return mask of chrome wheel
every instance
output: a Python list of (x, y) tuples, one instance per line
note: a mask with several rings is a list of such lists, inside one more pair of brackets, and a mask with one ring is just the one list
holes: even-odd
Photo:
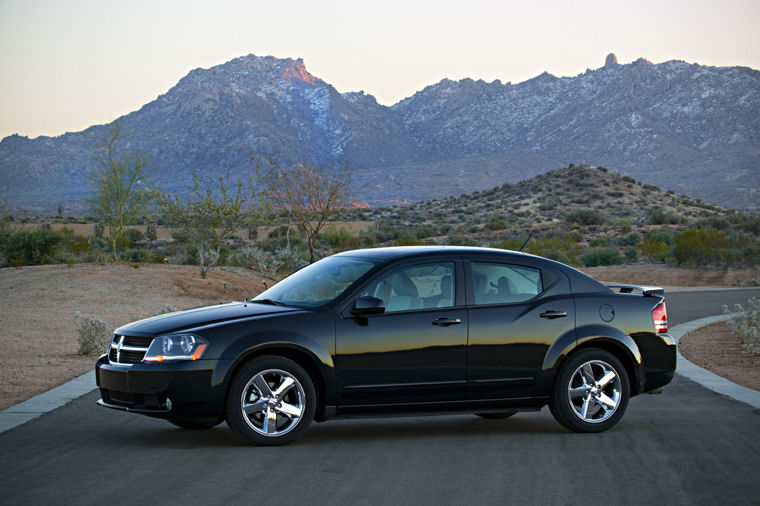
[(288, 433), (298, 425), (305, 411), (306, 405), (306, 395), (301, 384), (295, 376), (286, 371), (278, 369), (267, 369), (254, 375), (243, 388), (240, 405), (243, 418), (249, 427), (259, 434), (269, 437), (278, 437)]
[(575, 415), (585, 422), (592, 423), (604, 422), (614, 415), (619, 405), (622, 393), (620, 377), (614, 368), (609, 364), (601, 360), (591, 360), (578, 367), (571, 376), (567, 391), (569, 401)]
[(630, 395), (630, 385), (626, 368), (618, 358), (608, 351), (594, 348), (578, 350), (565, 359), (559, 369), (550, 398), (549, 407), (556, 420), (565, 427), (577, 432), (599, 432), (609, 429), (618, 423), (625, 413)]

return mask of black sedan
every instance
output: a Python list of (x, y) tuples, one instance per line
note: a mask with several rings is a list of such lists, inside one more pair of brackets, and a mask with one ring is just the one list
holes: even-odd
[(312, 422), (347, 415), (470, 412), (486, 418), (505, 418), (523, 410), (538, 410), (547, 404), (560, 424), (577, 432), (600, 432), (613, 426), (622, 418), (631, 396), (659, 391), (674, 377), (677, 347), (667, 332), (667, 315), (662, 288), (627, 285), (608, 287), (561, 263), (522, 253), (494, 249), (451, 247), (403, 247), (351, 251), (325, 258), (301, 270), (251, 300), (192, 309), (135, 322), (116, 330), (107, 352), (95, 364), (102, 406), (164, 418), (182, 428), (207, 429), (223, 421), (251, 443), (266, 445), (286, 444), (300, 436)]

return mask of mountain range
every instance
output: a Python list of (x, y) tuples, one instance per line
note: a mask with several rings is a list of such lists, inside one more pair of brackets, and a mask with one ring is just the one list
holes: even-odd
[[(364, 92), (342, 92), (308, 72), (302, 60), (247, 55), (208, 69), (195, 69), (153, 101), (117, 120), (130, 136), (124, 148), (142, 150), (154, 171), (154, 181), (167, 191), (179, 191), (191, 181), (191, 169), (213, 176), (229, 172), (241, 180), (252, 174), (252, 157), (277, 157), (281, 164), (348, 162), (352, 168), (356, 199), (374, 204), (440, 198), (484, 189), (506, 182), (515, 182), (571, 163), (603, 166), (650, 184), (729, 207), (760, 210), (760, 71), (744, 67), (713, 67), (676, 61), (654, 64), (644, 59), (621, 65), (611, 53), (602, 67), (571, 77), (556, 77), (547, 73), (517, 84), (467, 79), (456, 81), (444, 79), (389, 107)], [(16, 208), (42, 212), (59, 206), (84, 210), (84, 198), (92, 192), (86, 175), (94, 166), (99, 140), (109, 125), (97, 125), (80, 132), (32, 139), (14, 134), (0, 141), (0, 193)]]

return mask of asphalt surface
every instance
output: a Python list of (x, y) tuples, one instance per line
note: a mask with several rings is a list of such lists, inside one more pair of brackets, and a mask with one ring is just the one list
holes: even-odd
[[(520, 414), (506, 420), (483, 420), (471, 415), (343, 420), (314, 424), (300, 440), (286, 447), (264, 448), (246, 446), (223, 424), (206, 432), (178, 429), (164, 421), (96, 407), (97, 391), (0, 435), (0, 504), (275, 504), (440, 504), (758, 504), (760, 500), (760, 411), (713, 392), (677, 375), (662, 395), (633, 397), (623, 420), (611, 430), (600, 434), (573, 434), (561, 428), (547, 411)], [(745, 301), (760, 290), (676, 292), (668, 294), (670, 325), (721, 313), (721, 305)]]

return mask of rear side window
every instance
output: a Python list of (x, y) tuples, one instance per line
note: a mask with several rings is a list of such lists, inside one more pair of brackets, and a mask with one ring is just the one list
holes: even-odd
[(513, 303), (526, 301), (535, 297), (543, 291), (541, 273), (539, 269), (516, 265), (496, 263), (472, 262), (472, 268), (475, 303), (479, 305)]

